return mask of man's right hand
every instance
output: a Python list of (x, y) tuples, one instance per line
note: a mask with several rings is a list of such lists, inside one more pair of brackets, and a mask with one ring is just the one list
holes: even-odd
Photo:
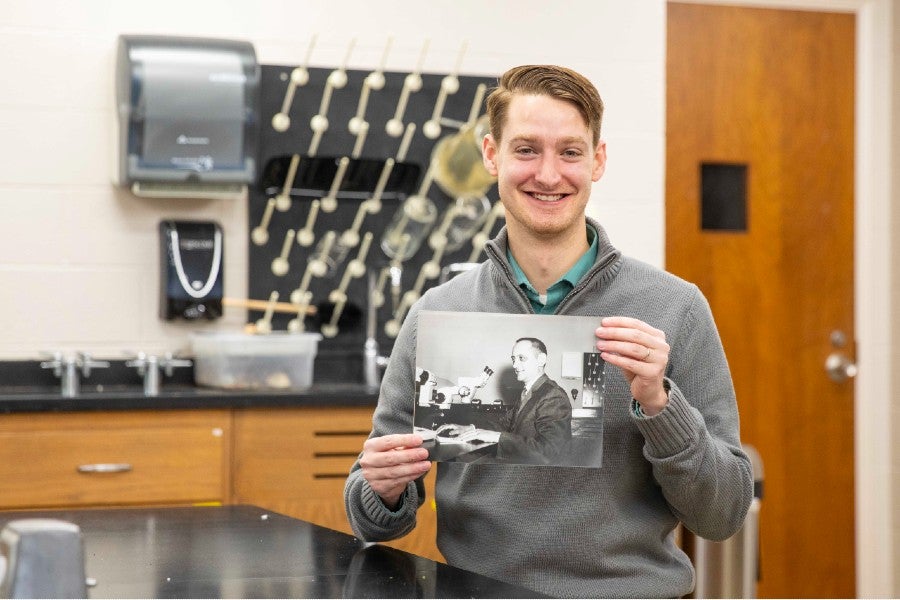
[(360, 462), (362, 474), (387, 507), (394, 510), (398, 507), (399, 501), (409, 482), (416, 480), (430, 470), (431, 462), (427, 460), (428, 450), (422, 447), (423, 440), (418, 434), (395, 434), (369, 439), (365, 442)]

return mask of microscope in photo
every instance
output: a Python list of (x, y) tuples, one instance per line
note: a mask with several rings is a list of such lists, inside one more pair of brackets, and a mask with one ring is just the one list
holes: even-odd
[(482, 404), (481, 400), (476, 397), (477, 391), (485, 386), (494, 372), (489, 366), (485, 366), (481, 374), (473, 377), (464, 376), (458, 377), (455, 385), (446, 380), (439, 380), (432, 372), (419, 368), (416, 380), (418, 404), (422, 406), (437, 406), (443, 408), (453, 404)]

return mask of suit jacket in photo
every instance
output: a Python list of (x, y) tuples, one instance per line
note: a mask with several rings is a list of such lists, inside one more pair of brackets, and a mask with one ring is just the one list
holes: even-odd
[(571, 425), (572, 407), (568, 395), (563, 388), (543, 373), (536, 381), (522, 403), (508, 413), (502, 425), (504, 429), (500, 436), (497, 451), (497, 458), (503, 462), (534, 464), (563, 464), (568, 452), (571, 438)]

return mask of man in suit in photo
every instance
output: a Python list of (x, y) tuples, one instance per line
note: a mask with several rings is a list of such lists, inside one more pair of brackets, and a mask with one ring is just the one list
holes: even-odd
[(571, 427), (572, 407), (568, 396), (564, 389), (546, 375), (547, 349), (544, 343), (538, 338), (523, 337), (517, 340), (513, 347), (511, 359), (517, 380), (524, 384), (519, 403), (510, 410), (503, 422), (503, 431), (500, 436), (497, 451), (497, 459), (503, 462), (535, 464), (560, 464), (567, 454), (571, 439)]

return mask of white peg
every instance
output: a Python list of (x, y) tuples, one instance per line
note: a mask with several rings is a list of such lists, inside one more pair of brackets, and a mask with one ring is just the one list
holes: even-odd
[(386, 160), (375, 189), (371, 197), (366, 203), (366, 207), (369, 212), (373, 214), (380, 212), (382, 204), (381, 199), (391, 172), (396, 162), (391, 157)]
[(275, 304), (279, 297), (278, 291), (273, 290), (270, 295), (263, 317), (255, 322), (256, 331), (261, 334), (266, 334), (271, 332), (271, 320), (274, 312)]
[(385, 323), (385, 327), (384, 327), (386, 335), (392, 338), (396, 338), (399, 333), (401, 323), (396, 319), (391, 319)]
[[(314, 133), (311, 139), (310, 144), (307, 151), (307, 155), (311, 157), (316, 156), (318, 149), (320, 143), (324, 133), (324, 130), (314, 130)], [(327, 128), (327, 118), (325, 122), (326, 124), (326, 130)]]
[(435, 250), (443, 250), (446, 246), (448, 241), (447, 232), (453, 220), (460, 211), (455, 203), (451, 203), (446, 210), (440, 226), (429, 235), (429, 245)]
[(364, 120), (365, 106), (368, 101), (369, 92), (369, 88), (366, 82), (364, 81), (362, 90), (360, 95), (359, 106), (354, 117), (352, 117), (348, 123), (348, 129), (353, 135), (358, 135), (364, 124), (368, 123)]
[(329, 122), (326, 116), (322, 114), (316, 114), (311, 118), (310, 123), (310, 127), (313, 132), (318, 133), (323, 133), (328, 130)]
[(268, 242), (269, 236), (268, 229), (275, 206), (276, 202), (274, 198), (270, 198), (267, 202), (265, 210), (259, 225), (254, 228), (251, 233), (251, 239), (253, 243), (259, 246), (263, 246)]
[(431, 119), (425, 122), (423, 126), (423, 134), (430, 139), (435, 139), (439, 137), (441, 133), (441, 126), (440, 121), (446, 102), (447, 96), (455, 94), (459, 89), (459, 84), (458, 73), (462, 63), (463, 58), (467, 49), (467, 42), (463, 42), (458, 55), (456, 64), (453, 71), (442, 79), (438, 97), (434, 107)]
[(328, 271), (328, 267), (327, 258), (335, 241), (336, 235), (335, 231), (328, 231), (325, 235), (322, 241), (319, 255), (313, 258), (309, 262), (309, 269), (312, 275), (318, 277), (322, 277), (326, 275)]
[(435, 251), (436, 258), (435, 256), (429, 261), (423, 264), (413, 289), (417, 292), (421, 292), (422, 289), (426, 280), (434, 279), (438, 277), (440, 273), (440, 256), (443, 252), (443, 248)]
[(388, 36), (385, 47), (378, 68), (366, 77), (369, 87), (373, 90), (379, 91), (384, 87), (385, 83), (384, 73), (388, 55), (393, 43), (393, 36)]
[(365, 117), (366, 108), (369, 98), (371, 90), (382, 90), (385, 84), (384, 68), (389, 50), (393, 42), (393, 38), (389, 37), (379, 65), (377, 69), (366, 76), (364, 80), (355, 115), (349, 122), (348, 127), (350, 132), (355, 135), (358, 135), (362, 127), (367, 124)]
[(372, 290), (371, 302), (376, 307), (380, 307), (384, 305), (385, 297), (383, 290), (390, 272), (390, 267), (383, 267), (380, 272), (377, 282), (373, 291)]
[(290, 82), (296, 86), (299, 87), (307, 84), (309, 80), (309, 73), (305, 65), (304, 66), (293, 68), (290, 78)]
[(285, 113), (280, 112), (273, 115), (271, 123), (273, 128), (274, 129), (279, 132), (283, 132), (288, 130), (290, 126), (291, 121), (289, 116)]
[[(312, 294), (307, 289), (310, 280), (312, 276), (308, 265), (300, 286), (291, 293), (290, 299), (292, 304), (299, 306), (303, 305), (304, 312), (311, 299)], [(298, 309), (298, 314), (303, 312)]]
[(384, 86), (386, 82), (383, 71), (376, 71), (369, 74), (364, 80), (367, 85), (369, 89), (376, 91), (380, 91)]
[(416, 290), (409, 290), (404, 294), (400, 303), (392, 319), (385, 323), (385, 333), (390, 337), (394, 338), (398, 335), (401, 325), (406, 313), (407, 309), (415, 303), (419, 299), (420, 295)]
[(341, 69), (336, 70), (329, 74), (327, 82), (333, 89), (341, 89), (346, 86), (348, 79), (347, 75), (345, 70)]
[[(478, 119), (486, 90), (487, 88), (486, 84), (480, 83), (476, 88), (475, 94), (470, 108), (470, 112), (466, 124), (471, 127), (475, 125)], [(476, 140), (479, 144), (480, 147), (480, 140)]]
[(281, 254), (272, 261), (271, 267), (273, 274), (280, 277), (288, 273), (289, 269), (289, 263), (288, 258), (292, 244), (293, 245), (295, 234), (295, 230), (289, 229), (286, 234), (283, 244)]
[(314, 134), (307, 154), (310, 156), (315, 156), (322, 137), (329, 126), (327, 115), (332, 95), (334, 89), (341, 89), (346, 86), (348, 80), (346, 70), (346, 65), (349, 60), (350, 55), (356, 42), (356, 38), (352, 39), (345, 56), (343, 64), (337, 69), (331, 72), (327, 78), (320, 103), (318, 113), (311, 118), (310, 123), (310, 127)]
[(365, 201), (360, 203), (353, 221), (351, 227), (344, 231), (340, 238), (340, 243), (347, 248), (354, 248), (359, 242), (359, 230), (364, 219), (367, 213), (370, 212), (366, 204), (369, 201)]
[(322, 258), (318, 257), (310, 260), (309, 265), (310, 271), (314, 277), (323, 277), (327, 272), (327, 263)]
[(426, 197), (431, 186), (434, 178), (433, 167), (434, 167), (433, 163), (430, 163), (423, 177), (423, 179), (420, 185), (417, 196)]
[(333, 290), (329, 295), (329, 301), (335, 304), (331, 317), (330, 322), (321, 329), (322, 333), (327, 337), (332, 337), (336, 336), (339, 330), (337, 325), (347, 301), (347, 295), (346, 291), (349, 285), (350, 279), (361, 277), (365, 272), (365, 258), (371, 243), (373, 236), (371, 232), (367, 232), (364, 236), (357, 257), (349, 262), (346, 268), (339, 287)]
[(311, 204), (310, 209), (305, 226), (297, 234), (296, 238), (299, 245), (306, 247), (311, 246), (315, 239), (314, 231), (313, 229), (320, 205), (320, 200), (313, 200)]
[(292, 294), (291, 299), (292, 303), (296, 305), (297, 309), (297, 317), (289, 321), (288, 326), (288, 330), (292, 332), (299, 332), (305, 330), (305, 315), (312, 300), (312, 293), (308, 291), (304, 290), (296, 290)]
[(351, 156), (355, 159), (359, 158), (363, 148), (369, 128), (369, 123), (364, 121), (361, 124), (357, 133), (357, 137)]
[(396, 162), (404, 162), (406, 158), (411, 141), (416, 129), (415, 123), (409, 123), (407, 125), (396, 156)]
[(337, 170), (329, 191), (327, 195), (321, 199), (321, 208), (324, 212), (329, 213), (334, 212), (337, 207), (337, 195), (347, 170), (349, 163), (349, 158), (345, 156), (340, 159)]
[(429, 45), (431, 41), (426, 39), (420, 54), (419, 61), (414, 71), (405, 77), (404, 82), (398, 102), (393, 118), (387, 121), (385, 128), (387, 134), (393, 137), (400, 137), (404, 132), (403, 117), (410, 94), (421, 90), (423, 83), (420, 74)]
[(273, 116), (272, 121), (272, 126), (276, 131), (283, 132), (287, 130), (290, 126), (291, 121), (289, 115), (290, 109), (295, 93), (297, 87), (301, 87), (307, 84), (309, 80), (309, 72), (307, 66), (310, 60), (312, 52), (317, 40), (317, 35), (313, 35), (308, 48), (306, 57), (302, 65), (294, 68), (291, 72), (289, 80), (289, 84), (280, 111)]
[(308, 307), (312, 299), (312, 294), (308, 289), (312, 277), (322, 277), (328, 272), (328, 265), (326, 261), (336, 236), (335, 231), (328, 231), (323, 238), (317, 256), (309, 258), (300, 286), (291, 293), (291, 303), (297, 305), (298, 317), (288, 322), (288, 329), (295, 332), (305, 330), (304, 319)]
[(283, 212), (289, 210), (292, 202), (290, 194), (298, 168), (300, 157), (298, 154), (294, 154), (291, 159), (287, 175), (281, 193), (275, 198), (276, 202), (275, 206), (278, 210)]

